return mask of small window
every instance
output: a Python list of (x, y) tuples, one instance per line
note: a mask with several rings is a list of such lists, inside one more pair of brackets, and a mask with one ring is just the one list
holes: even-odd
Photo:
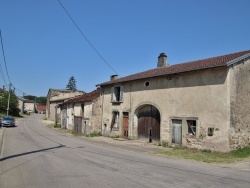
[(197, 129), (196, 125), (196, 121), (194, 120), (187, 120), (188, 130), (188, 135), (193, 136), (197, 135), (196, 134)]
[(214, 134), (214, 128), (208, 128), (208, 136), (213, 136)]
[(113, 112), (113, 115), (111, 125), (111, 130), (114, 129), (119, 129), (119, 112)]
[(150, 81), (149, 83), (148, 81), (144, 83), (145, 88), (146, 87), (149, 87), (150, 83)]
[(123, 102), (123, 98), (124, 86), (115, 86), (117, 87), (112, 87), (111, 90), (111, 102)]

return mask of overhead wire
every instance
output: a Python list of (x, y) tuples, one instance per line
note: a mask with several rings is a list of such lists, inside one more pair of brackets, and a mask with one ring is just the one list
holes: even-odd
[(5, 68), (9, 82), (9, 86), (7, 83), (5, 79), (5, 78), (2, 66), (1, 65), (0, 63), (0, 72), (4, 82), (4, 87), (8, 88), (10, 86), (14, 88), (14, 90), (18, 90), (20, 92), (24, 95), (26, 93), (16, 88), (11, 82), (10, 77), (8, 71), (6, 60), (4, 49), (4, 45), (3, 42), (1, 28), (0, 30), (0, 34), (1, 42), (2, 52), (5, 65)]
[(61, 0), (58, 0), (58, 2), (66, 13), (75, 26), (78, 30), (88, 43), (93, 49), (97, 54), (104, 62), (111, 70), (113, 70), (114, 73), (118, 75), (118, 74), (115, 70), (104, 58), (98, 51), (94, 46), (89, 40), (79, 27), (76, 23), (72, 17), (61, 2), (59, 1)]
[[(10, 83), (11, 83), (8, 71), (6, 60), (4, 51), (4, 47), (2, 37), (1, 29), (0, 28), (0, 33), (1, 43), (3, 56), (4, 60), (5, 66), (6, 71), (9, 82)], [(5, 85), (7, 85), (6, 83)], [(2, 71), (2, 68), (1, 69)]]

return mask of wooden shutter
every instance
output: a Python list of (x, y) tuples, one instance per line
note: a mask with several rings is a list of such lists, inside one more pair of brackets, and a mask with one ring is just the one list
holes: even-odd
[(123, 102), (123, 96), (124, 90), (124, 86), (120, 86), (120, 101)]
[(111, 102), (115, 101), (114, 100), (114, 87), (112, 87), (111, 90)]

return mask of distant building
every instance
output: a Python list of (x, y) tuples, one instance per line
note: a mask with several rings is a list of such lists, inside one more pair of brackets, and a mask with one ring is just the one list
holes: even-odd
[[(57, 108), (59, 104), (63, 103), (64, 101), (75, 97), (81, 95), (85, 93), (86, 92), (80, 91), (75, 91), (63, 89), (49, 89), (47, 96), (46, 113), (46, 118), (53, 121), (57, 120), (58, 123), (60, 121), (61, 113), (60, 108)], [(54, 118), (56, 117), (57, 119)]]

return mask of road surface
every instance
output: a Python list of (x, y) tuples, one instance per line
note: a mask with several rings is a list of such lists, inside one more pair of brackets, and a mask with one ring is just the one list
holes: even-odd
[(230, 168), (223, 168), (218, 166), (196, 162), (192, 162), (184, 160), (163, 158), (138, 152), (135, 152), (83, 140), (53, 130), (46, 127), (42, 121), (42, 116), (38, 114), (33, 114), (25, 118), (23, 118), (17, 121), (17, 127), (13, 128), (7, 128), (4, 135), (2, 151), (0, 161), (0, 188), (16, 187), (21, 188), (72, 188), (109, 188), (118, 187), (122, 188), (137, 187), (193, 187), (240, 187), (238, 188), (250, 187), (250, 171), (246, 171)]

